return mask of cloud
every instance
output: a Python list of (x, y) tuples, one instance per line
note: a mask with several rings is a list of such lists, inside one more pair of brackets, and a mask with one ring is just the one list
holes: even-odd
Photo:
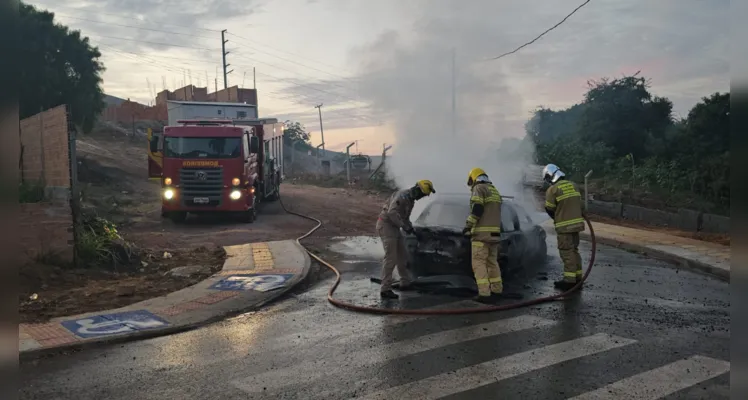
[[(220, 33), (199, 28), (232, 19), (248, 17), (261, 11), (267, 0), (203, 0), (199, 2), (191, 2), (188, 7), (183, 0), (104, 0), (93, 3), (79, 3), (75, 6), (60, 6), (51, 2), (41, 2), (38, 7), (48, 9), (56, 13), (58, 21), (72, 22), (75, 27), (98, 43), (107, 43), (121, 50), (133, 52), (165, 51), (171, 49), (185, 49), (190, 47), (193, 52), (204, 53), (208, 50), (198, 50), (193, 48), (202, 48), (220, 51)], [(175, 34), (165, 33), (158, 30), (179, 33)], [(114, 38), (126, 38), (134, 40), (123, 40)]]

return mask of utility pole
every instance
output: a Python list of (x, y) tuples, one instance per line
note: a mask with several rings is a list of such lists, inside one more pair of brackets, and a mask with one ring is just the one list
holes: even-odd
[(254, 66), (253, 68), (253, 89), (257, 90), (256, 89), (256, 70)]
[(321, 109), (323, 105), (322, 103), (314, 107), (317, 108), (319, 112), (319, 117), (321, 136), (322, 146), (323, 158), (326, 154), (325, 153), (325, 144), (323, 127)]
[(224, 29), (221, 31), (222, 47), (222, 57), (223, 71), (224, 85), (224, 89), (228, 88), (227, 83), (227, 75), (234, 70), (227, 71), (227, 67), (231, 65), (226, 63), (226, 56), (231, 52), (227, 52), (225, 45), (229, 41), (225, 39), (225, 33), (228, 31)]
[(451, 53), (452, 63), (451, 77), (452, 91), (452, 135), (455, 136), (456, 134), (456, 125), (457, 121), (456, 110), (456, 52), (454, 46)]

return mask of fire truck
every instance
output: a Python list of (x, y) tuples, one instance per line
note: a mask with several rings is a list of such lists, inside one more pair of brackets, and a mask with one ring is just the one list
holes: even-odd
[(162, 216), (178, 223), (183, 222), (190, 214), (213, 213), (235, 213), (240, 221), (251, 223), (256, 219), (258, 203), (278, 199), (283, 173), (283, 125), (273, 118), (242, 120), (179, 120), (176, 125), (165, 127), (160, 135), (149, 132), (149, 177), (160, 180), (161, 186)]

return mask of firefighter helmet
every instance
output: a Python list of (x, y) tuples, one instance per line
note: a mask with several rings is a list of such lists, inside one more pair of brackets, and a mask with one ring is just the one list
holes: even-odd
[(487, 175), (485, 171), (483, 169), (479, 168), (474, 168), (470, 170), (468, 177), (467, 185), (471, 187), (474, 186), (475, 182), (476, 182), (478, 177), (482, 175)]
[(429, 180), (419, 180), (416, 185), (425, 196), (427, 196), (431, 194), (432, 193), (436, 193), (433, 183)]
[(543, 179), (548, 182), (552, 183), (556, 183), (560, 178), (565, 177), (565, 172), (561, 171), (559, 167), (554, 164), (547, 164), (543, 170)]

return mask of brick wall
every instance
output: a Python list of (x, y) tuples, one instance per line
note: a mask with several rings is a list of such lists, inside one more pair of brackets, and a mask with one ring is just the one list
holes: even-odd
[(70, 188), (69, 146), (66, 107), (62, 105), (20, 121), (20, 133), (22, 157), (21, 176), (24, 181), (31, 182), (42, 181), (47, 187), (58, 188)]
[(159, 104), (151, 107), (134, 102), (128, 100), (117, 106), (110, 106), (105, 109), (101, 116), (104, 120), (108, 121), (124, 123), (130, 123), (134, 120), (136, 121), (147, 120), (164, 121), (168, 120), (166, 104)]
[(68, 263), (74, 262), (73, 215), (70, 202), (70, 159), (68, 125), (66, 107), (62, 105), (20, 121), (21, 161), (20, 165), (21, 179), (32, 184), (40, 182), (44, 184), (49, 200), (37, 203), (23, 203), (19, 205), (18, 231), (13, 233), (18, 238), (20, 247), (18, 254), (22, 263), (33, 261), (39, 255), (55, 255), (58, 260)]
[(16, 234), (20, 248), (18, 252), (22, 263), (32, 262), (39, 256), (54, 256), (57, 260), (67, 263), (72, 263), (74, 254), (73, 219), (69, 203), (65, 201), (59, 201), (20, 204), (19, 211), (19, 225)]

